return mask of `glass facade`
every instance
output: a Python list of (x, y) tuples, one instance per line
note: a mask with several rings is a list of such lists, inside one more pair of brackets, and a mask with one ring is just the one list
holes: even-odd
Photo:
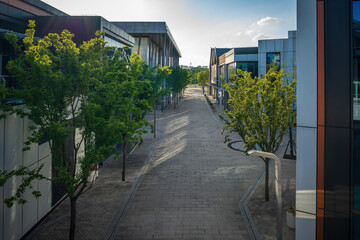
[(228, 79), (231, 79), (236, 74), (237, 76), (237, 69), (240, 69), (244, 71), (250, 72), (252, 73), (252, 77), (258, 76), (258, 62), (256, 61), (246, 61), (244, 62), (234, 62), (229, 64), (228, 67)]
[(219, 67), (220, 75), (220, 79), (218, 80), (225, 80), (226, 81), (225, 69), (225, 65), (223, 65)]
[(217, 70), (216, 72), (217, 68), (215, 64), (211, 66), (211, 74), (212, 80), (211, 78), (211, 83), (216, 84), (217, 82)]
[(354, 122), (353, 137), (353, 192), (353, 219), (354, 239), (360, 239), (360, 231), (359, 227), (360, 223), (360, 73), (360, 8), (360, 0), (353, 0), (353, 20), (352, 24), (353, 30), (353, 71), (353, 118)]
[(135, 42), (134, 46), (132, 50), (132, 52), (138, 53), (145, 62), (149, 63), (149, 39), (146, 37), (142, 37), (140, 38), (135, 38)]
[(281, 56), (279, 52), (275, 52), (273, 53), (267, 53), (266, 56), (266, 62), (267, 68), (268, 70), (269, 66), (274, 65), (278, 67), (280, 70), (281, 62)]
[(236, 62), (234, 62), (229, 64), (228, 65), (228, 76), (227, 76), (229, 80), (230, 82), (231, 80), (234, 76), (236, 76), (237, 73), (236, 68)]
[(248, 62), (237, 62), (236, 64), (236, 68), (245, 71), (250, 72), (252, 73), (252, 77), (258, 76), (258, 62), (256, 61), (250, 61)]
[(125, 46), (125, 45), (121, 43), (106, 36), (104, 36), (104, 40), (107, 42), (107, 46), (115, 47), (120, 48), (126, 47)]

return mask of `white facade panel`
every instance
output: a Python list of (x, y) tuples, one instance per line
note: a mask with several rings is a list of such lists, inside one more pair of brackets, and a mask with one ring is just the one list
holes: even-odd
[[(26, 151), (23, 152), (23, 162), (24, 166), (29, 166), (37, 162), (39, 158), (38, 144), (36, 143), (32, 143), (30, 146), (30, 150)], [(24, 141), (28, 140), (27, 139), (31, 134), (31, 130), (29, 130), (29, 126), (31, 126), (31, 121), (27, 120), (29, 119), (24, 119)], [(25, 148), (25, 145), (24, 146)]]
[(317, 165), (317, 129), (313, 128), (297, 127), (297, 149), (296, 172), (296, 209), (305, 212), (315, 214), (316, 212), (316, 187)]
[(284, 48), (284, 39), (275, 39), (274, 42), (275, 47), (274, 48), (274, 52), (282, 52)]
[[(16, 201), (13, 206), (9, 209), (5, 204), (4, 207), (4, 239), (9, 240), (16, 240), (21, 238), (23, 233), (22, 230), (22, 208), (23, 206), (18, 204)], [(10, 198), (14, 193), (15, 195), (17, 187), (21, 184), (22, 178), (20, 177), (12, 177), (14, 178), (8, 180), (4, 186), (4, 191), (5, 189), (4, 196), (6, 198)]]
[[(40, 219), (47, 214), (50, 209), (51, 209), (52, 195), (52, 186), (50, 181), (46, 180), (40, 180), (39, 183), (39, 192), (40, 190), (42, 196), (38, 199), (38, 210), (39, 208), (38, 215), (38, 219)], [(46, 158), (39, 162), (39, 165), (44, 163), (44, 166), (41, 171), (41, 174), (50, 178), (52, 177), (52, 170), (51, 165), (52, 167), (51, 160), (51, 156), (46, 157)]]
[(266, 67), (264, 66), (260, 67), (258, 67), (258, 72), (260, 79), (261, 77), (261, 76), (266, 74)]
[(297, 211), (296, 214), (296, 224), (295, 239), (298, 240), (316, 240), (316, 219), (315, 215), (303, 213)]
[(258, 52), (261, 53), (266, 52), (266, 40), (259, 40), (258, 43)]
[(266, 50), (264, 51), (269, 52), (275, 52), (275, 40), (266, 40)]
[(259, 68), (262, 67), (266, 67), (266, 52), (262, 52), (264, 53), (259, 53), (258, 60), (259, 58), (258, 64)]
[(298, 126), (316, 127), (317, 123), (317, 38), (316, 1), (310, 0), (297, 1), (297, 37), (296, 46), (297, 54), (296, 52), (297, 64), (297, 76), (298, 80), (297, 85), (297, 112), (298, 110), (297, 120)]
[(225, 64), (228, 64), (237, 60), (234, 59), (236, 59), (235, 56), (235, 54), (230, 54), (232, 55), (226, 56), (225, 60)]
[(51, 154), (50, 151), (50, 147), (48, 142), (46, 142), (38, 146), (39, 150), (39, 160), (43, 159), (43, 158), (47, 157)]
[(295, 61), (296, 61), (294, 52), (283, 52), (282, 57), (282, 67), (281, 65), (282, 69), (285, 65), (285, 67), (290, 67), (294, 65)]
[(284, 41), (284, 50), (285, 52), (294, 51), (296, 50), (296, 39), (287, 39), (285, 40)]
[(248, 54), (247, 57), (247, 61), (258, 61), (258, 54)]
[[(24, 194), (24, 199), (28, 201), (23, 205), (23, 232), (24, 234), (28, 231), (37, 223), (38, 219), (38, 200), (32, 195), (32, 191), (37, 191), (38, 189), (38, 180), (36, 180), (31, 184), (33, 188), (31, 189), (27, 189), (25, 193)], [(30, 169), (32, 170), (38, 167), (38, 164), (34, 164)]]
[(5, 120), (5, 126), (6, 124), (5, 131), (5, 158), (5, 163), (4, 168), (8, 170), (13, 170), (17, 166), (19, 166), (23, 164), (22, 160), (23, 156), (23, 150), (22, 152), (23, 146), (23, 120), (19, 115), (13, 114), (8, 116)]

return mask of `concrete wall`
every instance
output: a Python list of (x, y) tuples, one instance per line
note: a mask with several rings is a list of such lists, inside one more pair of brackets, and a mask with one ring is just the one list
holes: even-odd
[[(317, 145), (317, 38), (316, 1), (312, 0), (302, 0), (297, 2), (297, 37), (296, 42), (297, 56), (297, 77), (298, 81), (297, 88), (297, 142), (296, 191), (296, 240), (316, 240), (316, 197)], [(293, 43), (288, 41), (290, 50)]]
[[(44, 180), (38, 181), (34, 181), (32, 191), (38, 190), (43, 194), (39, 199), (35, 199), (29, 190), (23, 195), (28, 202), (24, 205), (14, 204), (13, 208), (7, 208), (3, 202), (4, 198), (8, 198), (15, 192), (16, 188), (22, 181), (21, 177), (14, 177), (5, 184), (0, 190), (1, 203), (0, 208), (1, 215), (0, 224), (0, 239), (6, 240), (11, 239), (19, 239), (51, 209), (51, 182)], [(51, 157), (48, 142), (40, 145), (36, 144), (31, 144), (31, 150), (23, 152), (24, 141), (30, 133), (28, 129), (30, 121), (25, 120), (14, 114), (9, 116), (4, 120), (0, 120), (0, 169), (10, 171), (22, 165), (33, 169), (38, 167), (43, 164), (42, 174), (51, 178)], [(18, 106), (22, 108), (24, 106)]]

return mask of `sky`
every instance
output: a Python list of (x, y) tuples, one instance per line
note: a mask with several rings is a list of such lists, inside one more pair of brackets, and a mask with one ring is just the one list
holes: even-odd
[(288, 30), (296, 30), (296, 0), (125, 0), (42, 0), (45, 2), (70, 15), (94, 15), (101, 16), (110, 21), (165, 21), (169, 28), (181, 52), (182, 56), (180, 59), (180, 65), (205, 66), (209, 66), (210, 51), (211, 47), (224, 48), (257, 46), (257, 39), (278, 38), (286, 38)]

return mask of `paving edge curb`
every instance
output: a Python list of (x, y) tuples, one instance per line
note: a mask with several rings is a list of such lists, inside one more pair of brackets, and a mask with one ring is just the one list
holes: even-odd
[(224, 123), (224, 121), (222, 121), (219, 117), (214, 114), (206, 100), (205, 95), (203, 95), (203, 98), (206, 105), (207, 106), (210, 113), (215, 121), (219, 122)]
[[(249, 234), (251, 240), (260, 240), (261, 238), (258, 232), (255, 224), (253, 220), (250, 212), (248, 208), (248, 203), (251, 198), (255, 192), (257, 188), (264, 178), (265, 174), (265, 167), (262, 172), (260, 174), (257, 180), (253, 182), (240, 200), (238, 204), (239, 207)], [(272, 164), (273, 160), (270, 160), (269, 164)]]
[(158, 130), (157, 131), (161, 134), (158, 134), (158, 137), (155, 145), (148, 156), (132, 187), (124, 200), (121, 207), (117, 212), (109, 228), (108, 229), (104, 239), (107, 240), (114, 240), (119, 230), (119, 227), (121, 223), (125, 218), (128, 210), (133, 199), (139, 187), (140, 186), (144, 176), (145, 175), (153, 157), (159, 144), (163, 137), (163, 135), (162, 131)]

